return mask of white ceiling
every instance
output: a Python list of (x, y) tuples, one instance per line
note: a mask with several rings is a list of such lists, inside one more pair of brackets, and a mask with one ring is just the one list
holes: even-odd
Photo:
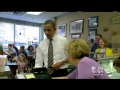
[(69, 12), (46, 12), (39, 14), (41, 15), (36, 15), (24, 14), (23, 16), (19, 14), (17, 15), (13, 15), (13, 12), (0, 12), (0, 16), (1, 18), (5, 18), (17, 20), (25, 21), (37, 23), (43, 23), (47, 20), (52, 18), (55, 17), (66, 14), (67, 13)]

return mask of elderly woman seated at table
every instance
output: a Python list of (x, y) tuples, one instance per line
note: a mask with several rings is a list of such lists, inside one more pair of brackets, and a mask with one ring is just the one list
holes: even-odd
[(69, 58), (69, 60), (68, 58), (70, 64), (76, 66), (77, 68), (69, 74), (67, 76), (59, 77), (54, 77), (51, 79), (107, 79), (109, 78), (107, 74), (99, 64), (94, 60), (90, 58), (89, 57), (89, 47), (86, 41), (85, 41), (81, 39), (77, 39), (73, 41), (72, 41), (67, 45), (66, 50), (68, 54)]

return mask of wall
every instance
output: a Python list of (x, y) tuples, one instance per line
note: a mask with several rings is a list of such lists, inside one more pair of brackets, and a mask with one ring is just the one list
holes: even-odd
[[(102, 36), (105, 37), (108, 42), (113, 42), (113, 44), (118, 44), (116, 40), (117, 39), (119, 39), (114, 35), (112, 35), (112, 32), (115, 32), (120, 33), (120, 23), (118, 24), (111, 24), (110, 21), (112, 16), (117, 16), (119, 15), (120, 17), (120, 13), (118, 12), (82, 12), (78, 11), (80, 12), (71, 12), (67, 14), (57, 17), (56, 22), (57, 27), (58, 25), (66, 23), (67, 25), (67, 36), (66, 36), (70, 42), (72, 40), (71, 37), (71, 35), (69, 33), (69, 27), (70, 21), (72, 21), (80, 19), (84, 19), (84, 27), (82, 35), (81, 33), (81, 38), (88, 41), (88, 17), (94, 16), (98, 16), (99, 17), (98, 20), (99, 20), (98, 23), (97, 33), (104, 35)], [(107, 30), (105, 33), (104, 28), (108, 28), (108, 32)], [(119, 44), (120, 46), (120, 43)]]

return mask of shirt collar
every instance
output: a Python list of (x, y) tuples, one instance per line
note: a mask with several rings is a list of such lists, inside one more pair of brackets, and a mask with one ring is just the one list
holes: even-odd
[[(58, 40), (57, 39), (57, 37), (56, 39), (57, 35), (54, 35), (52, 39), (54, 41)], [(48, 39), (47, 39), (48, 41), (50, 40)]]

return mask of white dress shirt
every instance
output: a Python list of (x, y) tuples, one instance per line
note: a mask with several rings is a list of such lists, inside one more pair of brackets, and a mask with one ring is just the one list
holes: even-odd
[[(55, 34), (52, 41), (53, 47), (53, 64), (63, 61), (66, 57), (67, 59), (67, 54), (64, 49), (65, 49), (65, 47), (68, 42), (68, 40), (64, 37), (56, 35)], [(48, 53), (49, 39), (48, 40), (47, 38), (43, 40), (38, 46), (36, 50), (36, 57), (35, 64), (35, 68), (38, 68), (43, 67), (43, 61), (44, 63), (44, 67), (46, 67), (47, 69), (48, 65)], [(63, 69), (68, 67), (68, 64), (65, 64), (61, 66), (60, 69)]]

